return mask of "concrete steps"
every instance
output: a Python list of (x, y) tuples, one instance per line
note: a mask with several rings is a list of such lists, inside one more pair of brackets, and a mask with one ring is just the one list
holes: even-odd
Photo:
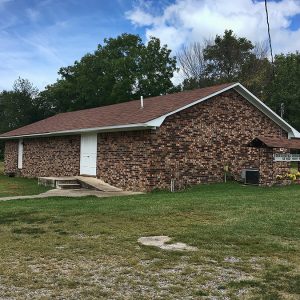
[(78, 180), (74, 177), (39, 177), (38, 180), (38, 184), (41, 185), (48, 186), (59, 189), (79, 189), (82, 187), (81, 186)]
[(38, 184), (41, 185), (48, 186), (59, 189), (82, 189), (80, 188), (106, 192), (120, 192), (123, 190), (116, 187), (110, 185), (99, 179), (92, 177), (78, 176), (74, 176), (76, 177), (39, 177), (38, 180)]
[(81, 185), (78, 183), (58, 183), (57, 186), (57, 188), (64, 189), (81, 189)]

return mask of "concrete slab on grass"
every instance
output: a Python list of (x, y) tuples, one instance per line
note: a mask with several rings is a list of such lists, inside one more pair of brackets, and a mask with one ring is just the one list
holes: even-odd
[(2, 197), (1, 196), (0, 201), (14, 200), (25, 199), (36, 199), (52, 197), (76, 197), (95, 196), (101, 198), (105, 197), (122, 196), (134, 195), (143, 194), (142, 192), (120, 191), (110, 192), (106, 192), (94, 190), (86, 189), (71, 189), (67, 190), (59, 189), (53, 189), (48, 191), (47, 192), (36, 195), (16, 196)]
[(164, 250), (175, 251), (196, 251), (199, 249), (196, 247), (187, 245), (187, 244), (179, 242), (171, 244), (165, 244), (171, 241), (171, 238), (167, 236), (150, 236), (148, 237), (142, 237), (138, 239), (138, 242), (146, 246), (154, 246)]

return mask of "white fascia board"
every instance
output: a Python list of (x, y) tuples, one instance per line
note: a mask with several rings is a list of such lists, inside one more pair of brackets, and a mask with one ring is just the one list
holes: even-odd
[(296, 131), (295, 135), (293, 136), (296, 138), (300, 138), (300, 132)]
[(205, 101), (211, 98), (231, 89), (234, 89), (246, 99), (266, 115), (282, 128), (288, 132), (289, 138), (295, 137), (296, 138), (300, 138), (300, 134), (298, 131), (285, 121), (266, 105), (254, 95), (239, 83), (235, 83), (225, 88), (207, 96), (166, 114), (159, 117), (146, 122), (147, 123), (140, 123), (123, 125), (102, 127), (72, 130), (52, 132), (47, 133), (35, 134), (24, 135), (5, 137), (0, 137), (1, 140), (18, 138), (51, 136), (66, 135), (99, 132), (129, 131), (134, 130), (138, 130), (155, 129), (161, 126), (165, 119), (169, 116), (186, 109), (197, 104)]
[(167, 117), (181, 111), (186, 109), (197, 104), (207, 100), (217, 95), (233, 88), (239, 84), (240, 83), (235, 83), (221, 90), (203, 98), (196, 100), (195, 101), (178, 109), (168, 113), (155, 119), (148, 121), (147, 124), (151, 124), (153, 126), (160, 127), (164, 121), (166, 117)]
[(164, 121), (166, 117), (166, 115), (164, 115), (160, 117), (147, 122), (147, 126), (148, 125), (152, 127), (160, 127), (161, 125)]
[(155, 126), (149, 125), (146, 123), (138, 123), (134, 124), (131, 124), (114, 126), (100, 127), (92, 128), (80, 129), (72, 130), (60, 131), (43, 133), (33, 134), (23, 135), (4, 137), (0, 137), (0, 139), (4, 140), (8, 139), (25, 138), (43, 137), (52, 136), (70, 135), (75, 134), (93, 133), (108, 132), (125, 131), (142, 130), (151, 129), (155, 129)]
[(298, 131), (285, 121), (266, 105), (249, 91), (239, 83), (235, 83), (225, 88), (206, 97), (197, 100), (189, 104), (171, 112), (160, 117), (147, 122), (147, 124), (157, 127), (160, 127), (164, 121), (166, 117), (181, 111), (199, 103), (200, 103), (220, 94), (231, 89), (234, 89), (257, 108), (261, 111), (271, 119), (282, 128), (288, 132), (288, 138), (295, 137), (300, 138), (300, 134)]
[(294, 137), (300, 137), (300, 133), (294, 128), (284, 120), (269, 107), (264, 103), (243, 86), (239, 83), (235, 86), (235, 90), (261, 111), (271, 119), (278, 125), (282, 128), (288, 132), (289, 138)]

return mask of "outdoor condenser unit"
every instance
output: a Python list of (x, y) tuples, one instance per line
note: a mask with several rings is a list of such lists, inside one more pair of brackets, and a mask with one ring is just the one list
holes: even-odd
[(259, 184), (260, 174), (258, 169), (243, 169), (242, 172), (241, 176), (244, 183), (247, 184)]

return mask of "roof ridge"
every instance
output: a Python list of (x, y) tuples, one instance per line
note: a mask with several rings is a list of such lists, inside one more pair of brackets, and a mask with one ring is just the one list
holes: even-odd
[[(188, 90), (184, 90), (179, 92), (173, 93), (168, 93), (163, 95), (155, 96), (151, 96), (144, 98), (144, 101), (148, 101), (155, 98), (162, 97), (170, 95), (174, 96), (180, 94), (184, 94), (192, 92), (197, 91), (203, 90), (211, 88), (217, 88), (222, 86), (227, 87), (228, 87), (237, 83), (238, 82), (233, 82), (231, 83), (226, 83), (215, 85), (210, 86), (206, 87), (198, 88)], [(87, 108), (71, 111), (61, 112), (57, 114), (54, 115), (65, 114), (84, 111), (93, 110), (105, 107), (110, 107), (115, 106), (124, 105), (130, 102), (132, 103), (134, 102), (138, 102), (141, 100), (139, 99), (134, 99), (126, 101), (123, 102), (105, 105), (93, 107), (91, 108)]]
[(151, 127), (147, 122), (167, 115), (180, 109), (187, 107), (193, 103), (212, 96), (235, 87), (238, 84), (230, 83), (225, 83), (218, 85), (190, 90), (182, 91), (175, 93), (145, 98), (145, 104), (144, 109), (140, 109), (140, 100), (132, 100), (120, 103), (73, 111), (66, 112), (62, 112), (42, 120), (2, 134), (0, 138), (40, 135), (44, 134), (64, 132), (76, 132), (84, 130), (102, 128), (122, 128), (126, 125), (133, 124), (147, 124)]

